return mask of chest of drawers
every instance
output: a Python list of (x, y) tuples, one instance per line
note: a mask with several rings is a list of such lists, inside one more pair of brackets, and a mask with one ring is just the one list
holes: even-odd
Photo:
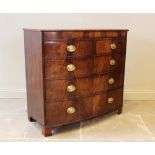
[(42, 30), (24, 29), (25, 58), (26, 68), (27, 103), (28, 109), (28, 115), (29, 121), (36, 121), (41, 125), (43, 134), (46, 136), (52, 135), (52, 129), (63, 125), (85, 120), (107, 113), (114, 111), (117, 111), (119, 115), (122, 112), (123, 100), (124, 70), (125, 70), (125, 58), (126, 52), (127, 30)]

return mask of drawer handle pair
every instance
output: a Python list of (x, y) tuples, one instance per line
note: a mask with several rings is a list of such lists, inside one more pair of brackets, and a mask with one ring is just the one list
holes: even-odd
[[(76, 112), (76, 109), (72, 106), (68, 108), (67, 107), (67, 112), (68, 114), (72, 114)], [(109, 97), (108, 100), (109, 105), (110, 104), (114, 103), (114, 98), (113, 97)]]
[[(67, 51), (71, 53), (76, 51), (76, 46), (74, 45), (68, 45), (67, 47)], [(113, 44), (110, 44), (111, 49), (116, 49), (117, 47), (115, 43), (111, 43)]]
[[(74, 64), (68, 64), (66, 68), (67, 70), (67, 71), (71, 72), (75, 70), (76, 68)], [(112, 66), (116, 65), (116, 60), (112, 59), (110, 61), (110, 65)]]
[[(67, 91), (70, 92), (74, 92), (76, 89), (75, 85), (72, 84), (67, 86)], [(108, 81), (108, 82), (110, 85), (114, 84), (115, 81), (114, 78), (110, 78)]]

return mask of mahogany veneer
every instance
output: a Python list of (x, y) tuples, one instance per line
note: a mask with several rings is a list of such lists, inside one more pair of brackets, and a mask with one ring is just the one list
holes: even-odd
[(44, 30), (24, 29), (24, 36), (25, 52), (27, 95), (28, 117), (30, 122), (36, 121), (41, 125), (44, 136), (48, 136), (52, 135), (52, 129), (63, 125), (92, 118), (97, 116), (117, 110), (118, 114), (122, 113), (123, 99), (124, 73), (125, 67), (126, 46), (127, 36), (127, 30)]

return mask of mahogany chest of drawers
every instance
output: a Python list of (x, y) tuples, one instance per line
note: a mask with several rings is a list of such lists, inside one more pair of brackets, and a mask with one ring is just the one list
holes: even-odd
[(52, 129), (64, 125), (92, 118), (110, 112), (117, 111), (119, 115), (122, 111), (123, 101), (123, 90), (124, 80), (125, 60), (126, 52), (127, 30), (52, 30), (42, 30), (24, 29), (25, 58), (26, 68), (27, 101), (29, 121), (36, 121), (41, 125), (43, 134), (46, 136), (52, 135)]

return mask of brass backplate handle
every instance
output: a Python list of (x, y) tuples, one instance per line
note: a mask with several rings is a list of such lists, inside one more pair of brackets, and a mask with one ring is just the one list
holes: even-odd
[(69, 107), (68, 109), (67, 107), (67, 112), (68, 114), (72, 114), (76, 112), (76, 109), (73, 107)]
[(108, 100), (109, 105), (110, 104), (114, 103), (114, 98), (113, 97), (109, 97)]
[(70, 72), (75, 70), (76, 69), (75, 65), (71, 64), (68, 64), (66, 68), (68, 72), (69, 71)]
[(116, 60), (112, 59), (110, 61), (110, 65), (114, 66), (115, 64), (116, 66)]
[(73, 45), (68, 45), (67, 47), (67, 51), (72, 53), (73, 52), (77, 51), (76, 50), (76, 47)]
[(108, 82), (110, 85), (114, 84), (115, 81), (114, 78), (109, 78)]
[(111, 49), (116, 49), (117, 47), (115, 43), (113, 43), (110, 45)]
[(67, 87), (67, 91), (70, 92), (74, 92), (76, 89), (75, 85), (68, 85)]

